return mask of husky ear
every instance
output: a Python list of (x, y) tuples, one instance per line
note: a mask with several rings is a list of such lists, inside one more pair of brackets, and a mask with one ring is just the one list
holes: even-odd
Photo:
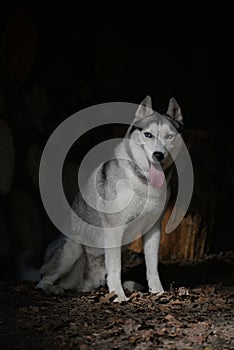
[(153, 114), (152, 105), (151, 97), (150, 96), (146, 96), (145, 98), (138, 107), (138, 108), (135, 114), (136, 118), (136, 120), (139, 120), (143, 118)]
[(177, 102), (174, 97), (172, 97), (169, 102), (169, 104), (167, 112), (168, 115), (173, 118), (179, 122), (182, 122), (183, 118), (180, 107), (179, 106)]

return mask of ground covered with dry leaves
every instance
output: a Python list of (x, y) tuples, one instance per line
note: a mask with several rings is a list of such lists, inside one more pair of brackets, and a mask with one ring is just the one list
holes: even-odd
[[(162, 279), (168, 290), (160, 296), (137, 292), (129, 293), (130, 301), (120, 304), (112, 303), (113, 295), (107, 293), (107, 289), (103, 288), (93, 293), (78, 294), (74, 292), (66, 292), (64, 296), (49, 296), (35, 289), (35, 283), (12, 280), (5, 280), (0, 283), (0, 349), (79, 349), (83, 350), (90, 349), (134, 349), (138, 350), (151, 349), (180, 349), (187, 350), (202, 349), (209, 350), (234, 349), (234, 287), (233, 268), (234, 264), (233, 253), (217, 257), (210, 257), (200, 262), (183, 266), (177, 264), (171, 265), (162, 265), (160, 268)], [(144, 263), (135, 260), (125, 275), (138, 277), (138, 283), (144, 273)]]

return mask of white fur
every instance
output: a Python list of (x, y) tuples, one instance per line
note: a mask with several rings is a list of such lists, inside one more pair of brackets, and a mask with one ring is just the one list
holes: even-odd
[[(118, 211), (125, 204), (125, 209), (114, 215), (98, 215), (97, 220), (101, 221), (103, 227), (112, 227), (121, 226), (114, 235), (103, 236), (100, 229), (100, 235), (94, 236), (90, 226), (79, 223), (74, 215), (72, 219), (72, 225), (76, 238), (76, 242), (70, 239), (62, 240), (60, 247), (56, 244), (56, 249), (52, 255), (41, 268), (42, 279), (37, 286), (48, 292), (60, 293), (65, 289), (74, 289), (78, 291), (90, 291), (107, 283), (110, 292), (114, 291), (117, 296), (115, 300), (119, 302), (127, 300), (121, 281), (121, 254), (122, 246), (132, 241), (140, 231), (143, 235), (145, 258), (149, 291), (153, 293), (159, 293), (163, 291), (158, 272), (158, 252), (160, 239), (161, 221), (165, 203), (168, 199), (169, 193), (166, 183), (160, 188), (154, 189), (150, 183), (146, 186), (140, 179), (132, 167), (119, 164), (118, 169), (114, 166), (110, 168), (110, 176), (116, 180), (118, 196), (114, 201), (100, 200), (100, 196), (94, 190), (98, 168), (89, 178), (85, 194), (87, 199), (96, 205), (108, 210)], [(151, 99), (147, 97), (138, 108), (134, 122), (147, 122), (148, 130), (155, 136), (147, 141), (142, 131), (136, 130), (131, 135), (129, 139), (136, 142), (129, 144), (129, 148), (135, 160), (140, 164), (141, 168), (149, 178), (149, 161), (152, 161), (152, 154), (156, 151), (162, 152), (165, 156), (164, 165), (166, 169), (170, 164), (168, 151), (174, 148), (176, 135), (167, 140), (166, 135), (175, 133), (167, 122), (157, 123), (157, 116), (151, 116), (152, 112)], [(125, 139), (115, 149), (115, 158), (133, 161), (126, 150)], [(113, 248), (93, 248), (83, 243), (91, 239), (96, 246), (108, 246), (112, 244)], [(111, 194), (106, 178), (102, 185), (107, 196)], [(174, 99), (169, 107), (169, 111), (176, 112), (176, 104)], [(147, 204), (142, 211), (142, 202), (145, 198), (147, 188)], [(124, 181), (118, 183), (121, 179), (119, 174), (124, 175)], [(138, 213), (137, 217), (131, 222), (130, 218)], [(179, 118), (181, 118), (181, 113), (179, 108)], [(124, 223), (127, 227), (121, 228)], [(104, 245), (107, 238), (108, 244)]]

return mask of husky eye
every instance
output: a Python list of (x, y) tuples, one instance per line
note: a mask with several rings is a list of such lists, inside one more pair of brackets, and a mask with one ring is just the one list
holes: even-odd
[(167, 134), (166, 136), (166, 140), (167, 138), (169, 140), (174, 138), (174, 134)]
[(149, 132), (145, 132), (144, 134), (146, 138), (151, 138), (154, 136)]

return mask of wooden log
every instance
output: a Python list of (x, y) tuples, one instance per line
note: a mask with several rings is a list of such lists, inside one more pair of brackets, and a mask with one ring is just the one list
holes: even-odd
[(203, 220), (202, 216), (198, 213), (188, 213), (182, 221), (180, 225), (170, 234), (165, 233), (166, 224), (170, 216), (171, 212), (171, 208), (166, 211), (163, 221), (162, 228), (162, 232), (159, 255), (161, 261), (189, 261), (200, 258), (205, 255), (208, 251), (207, 241), (208, 237), (208, 226)]
[(0, 192), (3, 194), (7, 194), (11, 186), (14, 171), (15, 161), (14, 147), (12, 134), (10, 129), (7, 123), (1, 119), (0, 120)]

